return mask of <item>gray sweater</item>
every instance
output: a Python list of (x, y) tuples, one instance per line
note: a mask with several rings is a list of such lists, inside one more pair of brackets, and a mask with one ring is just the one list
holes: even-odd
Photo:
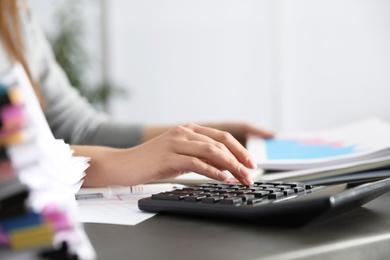
[[(40, 87), (46, 103), (44, 111), (45, 115), (53, 133), (57, 139), (64, 139), (68, 144), (102, 145), (116, 147), (129, 147), (139, 144), (143, 130), (143, 126), (113, 122), (103, 114), (96, 111), (70, 84), (64, 72), (57, 63), (53, 55), (51, 47), (42, 30), (30, 10), (22, 5), (21, 10), (22, 37), (25, 49), (25, 55), (29, 65), (33, 77)], [(11, 67), (12, 65), (5, 51), (3, 43), (0, 42), (0, 72), (5, 71)]]

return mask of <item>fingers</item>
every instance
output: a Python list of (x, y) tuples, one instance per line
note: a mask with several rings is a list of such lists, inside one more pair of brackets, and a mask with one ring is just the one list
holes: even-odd
[(230, 134), (216, 129), (204, 127), (192, 124), (188, 125), (194, 132), (199, 134), (207, 136), (225, 145), (230, 152), (245, 166), (249, 168), (256, 168), (256, 164), (254, 160), (247, 150)]
[[(253, 181), (250, 176), (250, 173), (246, 167), (255, 168), (255, 163), (245, 148), (235, 139), (229, 134), (218, 130), (200, 126), (193, 124), (189, 124), (184, 126), (180, 126), (173, 128), (171, 132), (174, 142), (170, 146), (172, 150), (175, 154), (182, 155), (192, 158), (196, 163), (192, 161), (185, 166), (184, 170), (189, 170), (194, 171), (219, 180), (225, 175), (221, 170), (229, 170), (232, 174), (238, 180), (244, 184), (251, 185)], [(215, 172), (217, 169), (218, 173)]]
[(250, 178), (250, 173), (235, 157), (229, 150), (225, 149), (221, 149), (222, 144), (216, 143), (220, 145), (215, 145), (211, 143), (207, 143), (199, 141), (192, 141), (187, 140), (180, 142), (180, 145), (174, 151), (179, 154), (184, 155), (191, 157), (199, 158), (202, 162), (217, 168), (230, 171), (240, 182), (250, 185), (252, 181)]
[(274, 133), (271, 131), (261, 128), (256, 127), (252, 125), (246, 125), (246, 133), (248, 133), (250, 135), (258, 136), (264, 138), (270, 138), (274, 137)]
[[(184, 155), (180, 155), (176, 158), (177, 162), (176, 166), (180, 169), (186, 169), (189, 171), (193, 171), (210, 178), (225, 182), (229, 181), (228, 179), (228, 175), (222, 171), (209, 164), (204, 162), (198, 158), (190, 156)], [(253, 183), (254, 182), (250, 179), (246, 178), (238, 178), (238, 180), (242, 183), (246, 185), (252, 185)], [(244, 168), (243, 166), (240, 167)]]

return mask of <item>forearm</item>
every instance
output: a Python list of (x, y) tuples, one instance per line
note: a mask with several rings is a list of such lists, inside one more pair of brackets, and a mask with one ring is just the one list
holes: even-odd
[(129, 166), (125, 163), (127, 160), (127, 149), (118, 149), (106, 147), (92, 146), (70, 146), (74, 151), (74, 156), (79, 156), (90, 157), (90, 165), (86, 172), (86, 176), (84, 177), (84, 181), (83, 186), (94, 187), (98, 186), (115, 185), (123, 185), (125, 184), (132, 185), (131, 174), (130, 170), (127, 168), (125, 168)]
[(143, 143), (152, 139), (160, 135), (170, 129), (173, 126), (148, 126), (144, 128), (143, 133), (141, 138), (141, 142)]

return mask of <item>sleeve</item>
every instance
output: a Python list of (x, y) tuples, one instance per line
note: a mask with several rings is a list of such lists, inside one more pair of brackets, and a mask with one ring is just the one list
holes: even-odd
[(32, 75), (39, 85), (46, 103), (44, 107), (45, 116), (56, 139), (63, 139), (70, 144), (93, 145), (101, 145), (121, 148), (134, 146), (140, 143), (143, 130), (143, 126), (139, 124), (129, 124), (114, 122), (105, 115), (96, 111), (79, 93), (76, 89), (71, 86), (69, 81), (63, 70), (56, 61), (51, 47), (42, 30), (30, 11), (22, 18), (22, 29), (24, 38), (26, 55)]

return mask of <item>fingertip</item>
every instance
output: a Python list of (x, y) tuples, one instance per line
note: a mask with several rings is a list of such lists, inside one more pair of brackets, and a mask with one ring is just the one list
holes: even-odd
[(249, 186), (253, 185), (254, 183), (254, 181), (250, 178), (244, 178), (239, 180), (238, 181), (238, 182), (244, 185)]
[(239, 164), (239, 168), (238, 170), (241, 175), (242, 179), (246, 179), (250, 178), (251, 174), (247, 168), (242, 164)]
[(253, 157), (249, 155), (247, 158), (247, 161), (246, 159), (248, 167), (252, 169), (256, 169), (257, 168), (257, 164), (253, 158), (251, 158)]
[(232, 183), (238, 184), (241, 182), (235, 178), (230, 178), (225, 182), (230, 183), (231, 183), (234, 184)]
[(245, 181), (245, 185), (246, 185), (250, 186), (254, 184), (254, 183), (253, 179), (249, 178), (246, 178)]
[(220, 170), (217, 174), (217, 179), (223, 182), (227, 181), (229, 177), (228, 176), (227, 174), (221, 171)]
[(261, 138), (267, 139), (269, 138), (273, 138), (275, 136), (275, 132), (274, 132), (270, 130), (264, 129), (262, 129), (258, 131), (257, 136)]

